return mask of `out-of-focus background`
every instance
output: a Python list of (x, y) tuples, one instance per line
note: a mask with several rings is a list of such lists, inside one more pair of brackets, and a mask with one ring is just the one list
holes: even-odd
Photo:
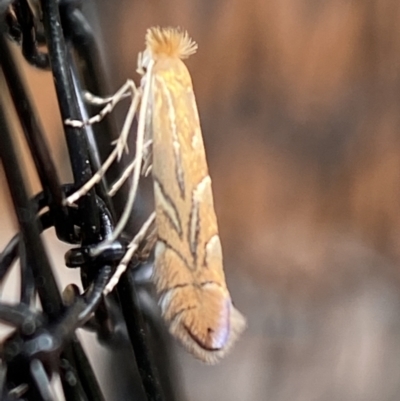
[[(194, 360), (177, 347), (180, 380), (187, 400), (341, 401), (345, 400), (382, 401), (397, 400), (400, 389), (400, 213), (400, 2), (393, 0), (365, 1), (333, 0), (240, 0), (92, 1), (85, 5), (88, 17), (98, 31), (104, 57), (107, 63), (111, 89), (115, 90), (128, 78), (139, 79), (135, 72), (137, 55), (143, 48), (146, 28), (155, 25), (183, 26), (199, 44), (199, 52), (188, 60), (199, 107), (225, 258), (226, 275), (236, 306), (248, 317), (248, 329), (229, 356), (217, 367), (207, 367)], [(67, 158), (50, 75), (27, 66), (26, 73), (62, 176), (68, 179)], [(106, 379), (121, 374), (110, 355), (98, 349), (92, 353), (100, 370), (101, 383), (108, 395), (123, 394), (122, 383), (117, 389)], [(0, 242), (5, 245), (15, 228), (0, 178), (2, 191)], [(55, 261), (68, 248), (53, 241), (48, 246)], [(32, 176), (33, 193), (38, 181)]]

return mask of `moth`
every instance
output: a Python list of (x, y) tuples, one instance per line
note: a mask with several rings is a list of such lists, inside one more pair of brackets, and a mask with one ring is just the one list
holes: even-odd
[[(101, 121), (105, 114), (111, 112), (117, 103), (128, 95), (132, 95), (132, 102), (119, 139), (114, 150), (98, 172), (79, 190), (66, 200), (71, 204), (85, 194), (103, 175), (112, 162), (119, 157), (124, 148), (134, 116), (138, 117), (138, 125), (135, 158), (128, 169), (132, 172), (132, 188), (122, 216), (111, 238), (104, 241), (93, 251), (94, 255), (101, 253), (102, 247), (114, 241), (119, 235), (127, 221), (133, 205), (141, 171), (148, 171), (151, 164), (154, 186), (155, 210), (132, 241), (126, 253), (104, 291), (105, 295), (112, 290), (127, 267), (132, 256), (138, 249), (154, 219), (157, 233), (153, 277), (158, 294), (162, 315), (172, 335), (176, 337), (191, 354), (206, 363), (213, 364), (218, 362), (229, 350), (246, 326), (246, 320), (233, 305), (225, 280), (221, 244), (219, 236), (211, 186), (197, 107), (191, 78), (187, 68), (182, 60), (195, 53), (197, 45), (182, 29), (153, 27), (148, 30), (145, 39), (146, 49), (138, 57), (138, 72), (142, 75), (141, 86), (138, 90), (132, 80), (128, 80), (113, 97), (102, 99), (90, 95), (86, 100), (106, 105), (99, 114), (86, 121), (66, 120), (66, 124), (77, 127)], [(119, 187), (129, 174), (124, 174), (113, 187)]]
[(143, 75), (141, 83), (143, 90), (149, 89), (145, 129), (145, 135), (152, 139), (152, 171), (154, 186), (157, 237), (154, 266), (154, 280), (159, 297), (159, 306), (172, 334), (179, 339), (187, 350), (202, 361), (212, 364), (218, 362), (228, 351), (246, 325), (244, 318), (233, 305), (225, 280), (222, 251), (214, 208), (211, 181), (208, 170), (198, 112), (190, 74), (183, 60), (197, 51), (197, 45), (184, 30), (153, 27), (146, 33), (146, 48), (139, 59), (139, 70)]

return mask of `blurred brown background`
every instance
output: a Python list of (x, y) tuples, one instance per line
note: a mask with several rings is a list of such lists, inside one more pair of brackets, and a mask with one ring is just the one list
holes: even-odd
[[(152, 25), (178, 25), (186, 28), (199, 45), (199, 52), (188, 60), (198, 101), (224, 250), (226, 274), (236, 306), (248, 316), (249, 328), (230, 356), (217, 367), (206, 367), (193, 360), (178, 348), (181, 380), (188, 400), (265, 400), (272, 401), (397, 400), (400, 387), (400, 277), (399, 257), (400, 155), (400, 3), (394, 0), (359, 1), (339, 0), (245, 0), (104, 1), (86, 3), (88, 17), (97, 28), (109, 70), (110, 88), (117, 89), (128, 77), (137, 80), (136, 59), (143, 46), (145, 30)], [(54, 150), (67, 164), (50, 76), (28, 67), (26, 71)]]

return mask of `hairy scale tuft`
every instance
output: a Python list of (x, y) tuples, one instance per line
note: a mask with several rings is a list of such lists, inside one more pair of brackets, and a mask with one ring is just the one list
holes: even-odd
[(179, 339), (184, 348), (195, 357), (205, 363), (211, 365), (217, 364), (222, 358), (226, 356), (240, 335), (247, 327), (246, 320), (237, 309), (232, 306), (230, 320), (230, 333), (228, 341), (222, 349), (214, 350), (207, 350), (199, 345), (182, 325), (180, 319), (170, 322), (169, 330), (172, 335)]
[(165, 28), (153, 27), (147, 30), (145, 41), (147, 47), (151, 52), (154, 57), (161, 55), (172, 57), (177, 57), (181, 59), (184, 59), (195, 53), (198, 47), (196, 42), (191, 39), (186, 31), (179, 28), (173, 28), (169, 27)]

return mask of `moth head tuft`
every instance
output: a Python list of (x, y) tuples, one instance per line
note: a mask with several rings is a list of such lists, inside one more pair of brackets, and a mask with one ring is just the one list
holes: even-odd
[(145, 41), (148, 51), (149, 49), (154, 59), (159, 55), (163, 55), (171, 57), (177, 57), (181, 59), (185, 59), (196, 52), (198, 45), (189, 37), (188, 32), (179, 28), (173, 28), (169, 27), (165, 28), (153, 27), (147, 30)]

